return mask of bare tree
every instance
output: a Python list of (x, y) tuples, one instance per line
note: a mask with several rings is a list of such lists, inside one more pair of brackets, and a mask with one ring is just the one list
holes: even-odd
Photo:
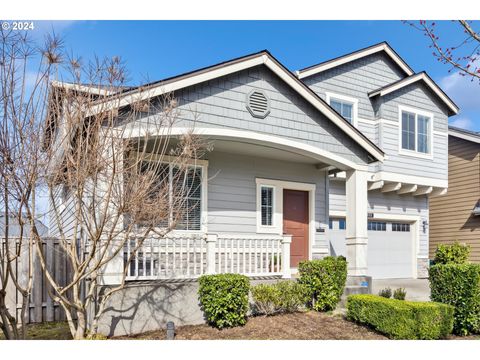
[(438, 22), (421, 20), (417, 22), (405, 22), (414, 28), (420, 31), (429, 38), (433, 56), (443, 63), (450, 66), (449, 72), (456, 69), (461, 76), (470, 77), (472, 81), (476, 80), (480, 81), (480, 30), (474, 28), (476, 24), (472, 21), (460, 20), (454, 22), (458, 25), (458, 38), (456, 43), (446, 44), (445, 37), (438, 28)]
[[(125, 279), (130, 263), (145, 240), (154, 235), (161, 238), (166, 236), (175, 228), (185, 226), (191, 213), (197, 211), (199, 204), (188, 201), (191, 191), (197, 191), (200, 178), (195, 161), (209, 148), (189, 130), (180, 136), (171, 137), (171, 129), (181, 116), (173, 94), (158, 92), (158, 87), (149, 86), (133, 88), (126, 86), (125, 64), (117, 57), (84, 63), (79, 59), (66, 56), (57, 38), (50, 37), (42, 54), (41, 70), (35, 74), (39, 84), (46, 84), (41, 92), (43, 99), (35, 98), (26, 104), (23, 98), (18, 96), (17, 84), (27, 83), (28, 71), (13, 74), (6, 60), (2, 61), (2, 94), (4, 120), (0, 142), (2, 161), (1, 169), (4, 209), (14, 209), (29, 226), (28, 247), (30, 261), (26, 286), (18, 284), (18, 290), (23, 294), (26, 305), (31, 289), (33, 256), (37, 256), (49, 288), (49, 296), (63, 308), (73, 338), (78, 339), (96, 335), (100, 318), (111, 296), (125, 287)], [(65, 282), (55, 276), (48, 261), (35, 220), (35, 190), (40, 186), (47, 188), (50, 204), (49, 214), (51, 234), (58, 239), (61, 251), (68, 265), (69, 277)], [(12, 266), (15, 254), (8, 250), (2, 252), (2, 283), (13, 277)], [(4, 306), (1, 310), (2, 327), (12, 339), (17, 326), (13, 317)], [(116, 278), (101, 292), (97, 291), (110, 275)], [(7, 38), (2, 41), (7, 54)], [(125, 258), (126, 246), (130, 254)], [(14, 198), (16, 207), (11, 207)]]
[[(25, 324), (26, 314), (29, 309), (29, 300), (33, 283), (34, 253), (33, 249), (35, 237), (32, 233), (36, 218), (35, 205), (35, 192), (39, 182), (39, 168), (42, 163), (40, 138), (37, 131), (45, 116), (45, 108), (47, 93), (47, 85), (50, 72), (54, 64), (53, 58), (47, 58), (53, 54), (60, 45), (54, 37), (49, 38), (44, 49), (36, 48), (25, 33), (1, 30), (0, 71), (0, 108), (2, 115), (2, 122), (0, 128), (0, 208), (4, 216), (3, 233), (0, 237), (0, 327), (7, 339), (24, 339), (26, 334)], [(21, 306), (20, 314), (17, 314), (16, 294), (19, 294)], [(38, 68), (31, 74), (28, 69), (34, 65)]]
[[(125, 68), (121, 60), (116, 57), (83, 65), (79, 59), (70, 59), (67, 72), (62, 73), (71, 81), (53, 83), (49, 96), (45, 149), (49, 162), (42, 177), (48, 186), (51, 206), (50, 224), (59, 239), (70, 267), (70, 277), (66, 284), (59, 283), (50, 271), (41, 247), (37, 248), (44, 273), (53, 290), (53, 299), (59, 303), (65, 311), (72, 335), (76, 339), (96, 335), (100, 318), (111, 296), (124, 288), (128, 266), (145, 240), (154, 235), (164, 237), (173, 229), (184, 224), (185, 220), (198, 204), (191, 205), (186, 199), (199, 181), (191, 181), (198, 175), (194, 161), (201, 157), (206, 147), (190, 130), (179, 138), (170, 136), (170, 130), (179, 117), (176, 99), (170, 94), (154, 94), (152, 87), (130, 89), (125, 86)], [(118, 269), (121, 274), (116, 284), (99, 293), (97, 289), (104, 279)], [(124, 258), (124, 249), (132, 244), (128, 260)], [(86, 316), (92, 314), (89, 322)]]

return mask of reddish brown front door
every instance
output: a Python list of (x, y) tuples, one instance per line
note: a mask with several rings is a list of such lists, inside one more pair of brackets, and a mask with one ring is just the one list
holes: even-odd
[(304, 191), (290, 190), (284, 189), (283, 194), (283, 233), (292, 235), (291, 252), (290, 262), (292, 267), (297, 267), (300, 261), (308, 259), (309, 238), (309, 228), (308, 224), (309, 220), (309, 207), (308, 192)]

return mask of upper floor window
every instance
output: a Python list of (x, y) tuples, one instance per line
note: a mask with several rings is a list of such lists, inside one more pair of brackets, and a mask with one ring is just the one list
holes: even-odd
[(326, 93), (326, 97), (327, 101), (332, 108), (336, 111), (344, 118), (352, 124), (356, 126), (357, 111), (358, 103), (357, 99), (337, 94), (330, 93)]
[(407, 155), (424, 156), (431, 156), (432, 152), (432, 127), (433, 115), (407, 108), (399, 107), (400, 117), (400, 152)]

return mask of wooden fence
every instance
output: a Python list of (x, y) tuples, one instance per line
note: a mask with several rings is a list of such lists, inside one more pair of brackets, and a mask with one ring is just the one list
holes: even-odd
[[(33, 288), (30, 298), (30, 304), (26, 316), (26, 323), (34, 323), (56, 321), (62, 321), (66, 319), (65, 314), (60, 305), (54, 302), (48, 294), (50, 286), (47, 281), (43, 273), (36, 251), (36, 246), (34, 246)], [(42, 244), (47, 266), (49, 270), (56, 280), (61, 284), (66, 284), (71, 273), (69, 264), (63, 251), (59, 240), (54, 238), (45, 238)], [(19, 257), (15, 260), (14, 269), (15, 275), (23, 286), (28, 280), (28, 273), (29, 259), (28, 246), (22, 246), (21, 253)], [(7, 306), (11, 310), (16, 308), (16, 312), (17, 319), (21, 316), (22, 296), (17, 290), (10, 279), (7, 288)], [(18, 240), (10, 238), (9, 243), (13, 246), (18, 246)], [(0, 241), (2, 249), (5, 249), (5, 239), (1, 238)]]

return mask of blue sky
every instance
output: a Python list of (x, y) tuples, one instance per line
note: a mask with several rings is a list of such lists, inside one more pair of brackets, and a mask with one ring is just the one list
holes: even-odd
[[(130, 83), (135, 84), (147, 80), (157, 80), (262, 50), (267, 49), (292, 71), (386, 40), (415, 71), (426, 70), (461, 108), (460, 114), (449, 120), (452, 124), (480, 132), (480, 84), (461, 77), (454, 72), (448, 73), (449, 67), (438, 62), (432, 55), (428, 39), (422, 34), (400, 21), (76, 21), (60, 21), (56, 22), (36, 22), (35, 36), (39, 37), (52, 28), (64, 38), (66, 49), (86, 60), (96, 56), (121, 56), (127, 64)], [(460, 39), (459, 26), (449, 21), (439, 23), (439, 32), (446, 43), (452, 44)]]

